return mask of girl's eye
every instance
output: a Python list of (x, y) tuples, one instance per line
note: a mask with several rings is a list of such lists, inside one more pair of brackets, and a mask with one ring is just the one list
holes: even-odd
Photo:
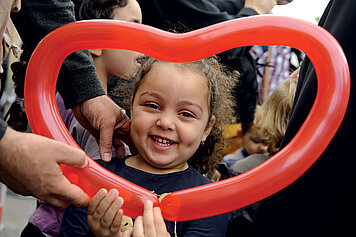
[(194, 114), (193, 114), (189, 112), (181, 112), (180, 115), (184, 117), (191, 118), (195, 118)]
[(158, 110), (159, 108), (159, 106), (153, 103), (146, 103), (144, 106), (154, 109)]

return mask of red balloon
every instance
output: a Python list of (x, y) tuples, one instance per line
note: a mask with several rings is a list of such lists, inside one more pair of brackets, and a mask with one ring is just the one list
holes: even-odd
[(73, 146), (77, 146), (59, 116), (55, 98), (56, 81), (60, 67), (66, 56), (75, 51), (96, 48), (110, 48), (134, 50), (164, 61), (179, 62), (195, 61), (235, 47), (254, 45), (284, 45), (299, 49), (308, 55), (315, 67), (318, 80), (318, 90), (314, 104), (307, 118), (297, 134), (288, 145), (267, 161), (255, 168), (243, 174), (226, 180), (175, 192), (167, 196), (159, 203), (156, 197), (148, 191), (117, 176), (98, 165), (88, 157), (89, 163), (87, 167), (81, 169), (63, 165), (63, 172), (70, 181), (76, 184), (92, 197), (101, 188), (117, 188), (125, 201), (123, 208), (125, 213), (134, 218), (142, 214), (145, 200), (152, 200), (155, 206), (161, 207), (164, 218), (171, 221), (181, 221), (211, 216), (231, 211), (253, 203), (277, 192), (290, 184), (299, 177), (312, 165), (325, 149), (339, 127), (347, 107), (350, 90), (350, 78), (348, 65), (342, 49), (336, 40), (326, 31), (320, 27), (304, 21), (288, 17), (267, 15), (243, 18), (221, 23), (183, 34), (170, 33), (145, 25), (109, 20), (95, 20), (72, 23), (56, 29), (44, 38), (35, 50), (28, 65), (25, 84), (25, 101), (30, 125), (34, 132), (66, 143)]

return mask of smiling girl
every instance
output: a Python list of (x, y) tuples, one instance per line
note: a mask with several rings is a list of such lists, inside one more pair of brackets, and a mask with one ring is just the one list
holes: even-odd
[[(97, 161), (106, 168), (116, 174), (163, 197), (172, 192), (210, 183), (211, 182), (207, 177), (214, 173), (216, 166), (223, 156), (220, 150), (222, 139), (222, 127), (232, 121), (234, 103), (230, 91), (237, 79), (237, 75), (227, 75), (214, 57), (190, 63), (169, 63), (150, 58), (142, 66), (137, 76), (131, 104), (131, 136), (139, 154), (121, 159), (114, 159), (108, 163)], [(117, 197), (118, 192), (111, 191), (107, 193), (101, 190), (92, 200), (88, 213), (84, 209), (72, 206), (65, 211), (60, 232), (67, 236), (81, 232), (84, 236), (91, 233), (95, 236), (116, 236), (121, 221), (122, 213), (121, 207), (123, 200)], [(195, 220), (180, 222), (165, 221), (166, 228), (171, 236), (225, 236), (227, 221), (227, 214)]]

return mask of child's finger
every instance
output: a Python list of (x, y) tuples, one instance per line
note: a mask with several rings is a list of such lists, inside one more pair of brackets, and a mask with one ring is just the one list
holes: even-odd
[(122, 234), (122, 237), (129, 237), (133, 236), (133, 228), (131, 228), (127, 230)]
[(159, 207), (157, 207), (153, 208), (153, 210), (154, 220), (156, 232), (157, 236), (169, 236), (161, 211)]
[(143, 237), (145, 236), (144, 231), (143, 224), (143, 220), (142, 216), (138, 216), (140, 217), (137, 217), (134, 223), (133, 234), (132, 236), (135, 237)]
[(120, 210), (122, 214), (122, 210), (119, 208), (121, 208), (123, 203), (123, 199), (121, 197), (117, 197), (112, 203), (110, 207), (107, 210), (101, 220), (101, 224), (106, 227), (110, 227), (111, 230), (112, 228), (114, 232), (118, 231), (119, 228), (116, 229), (117, 226), (120, 226), (122, 215), (119, 215), (118, 218), (120, 218), (120, 222), (117, 224), (118, 223), (114, 222), (118, 220), (114, 218), (116, 217)]
[(118, 191), (115, 189), (111, 189), (104, 198), (99, 204), (95, 210), (93, 216), (96, 219), (101, 219), (101, 223), (105, 226), (109, 227), (111, 223), (108, 223), (104, 222), (102, 218), (108, 210), (111, 205), (116, 198), (117, 200), (118, 195)]
[(144, 228), (144, 232), (145, 236), (156, 236), (155, 222), (153, 212), (153, 204), (151, 201), (147, 201), (144, 206), (143, 224)]
[(123, 213), (122, 209), (119, 209), (115, 214), (115, 215), (112, 221), (110, 226), (110, 230), (111, 232), (116, 233), (120, 231), (121, 224), (123, 216)]
[(99, 204), (106, 195), (107, 194), (107, 190), (105, 189), (100, 189), (92, 199), (89, 204), (88, 209), (88, 215), (93, 215), (95, 211)]
[(111, 204), (106, 211), (101, 220), (102, 224), (105, 226), (109, 226), (111, 225), (113, 221), (115, 216), (120, 209), (122, 205), (123, 200), (122, 199), (122, 198), (117, 197), (117, 198), (113, 200)]

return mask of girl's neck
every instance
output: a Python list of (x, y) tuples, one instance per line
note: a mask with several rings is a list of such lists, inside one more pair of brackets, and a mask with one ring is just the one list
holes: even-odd
[(97, 64), (96, 60), (94, 60), (94, 64), (96, 69), (96, 73), (100, 83), (106, 94), (108, 94), (107, 89), (107, 84), (110, 78), (110, 76), (103, 72)]
[(130, 167), (149, 173), (156, 174), (165, 174), (177, 172), (185, 170), (190, 166), (185, 162), (182, 164), (178, 166), (176, 166), (172, 168), (159, 168), (151, 165), (146, 162), (138, 155), (134, 156), (133, 156), (126, 159), (125, 164)]
[(98, 72), (97, 75), (99, 79), (99, 81), (101, 85), (105, 92), (105, 94), (108, 94), (107, 90), (107, 86), (108, 80), (105, 76), (98, 75), (100, 74)]

